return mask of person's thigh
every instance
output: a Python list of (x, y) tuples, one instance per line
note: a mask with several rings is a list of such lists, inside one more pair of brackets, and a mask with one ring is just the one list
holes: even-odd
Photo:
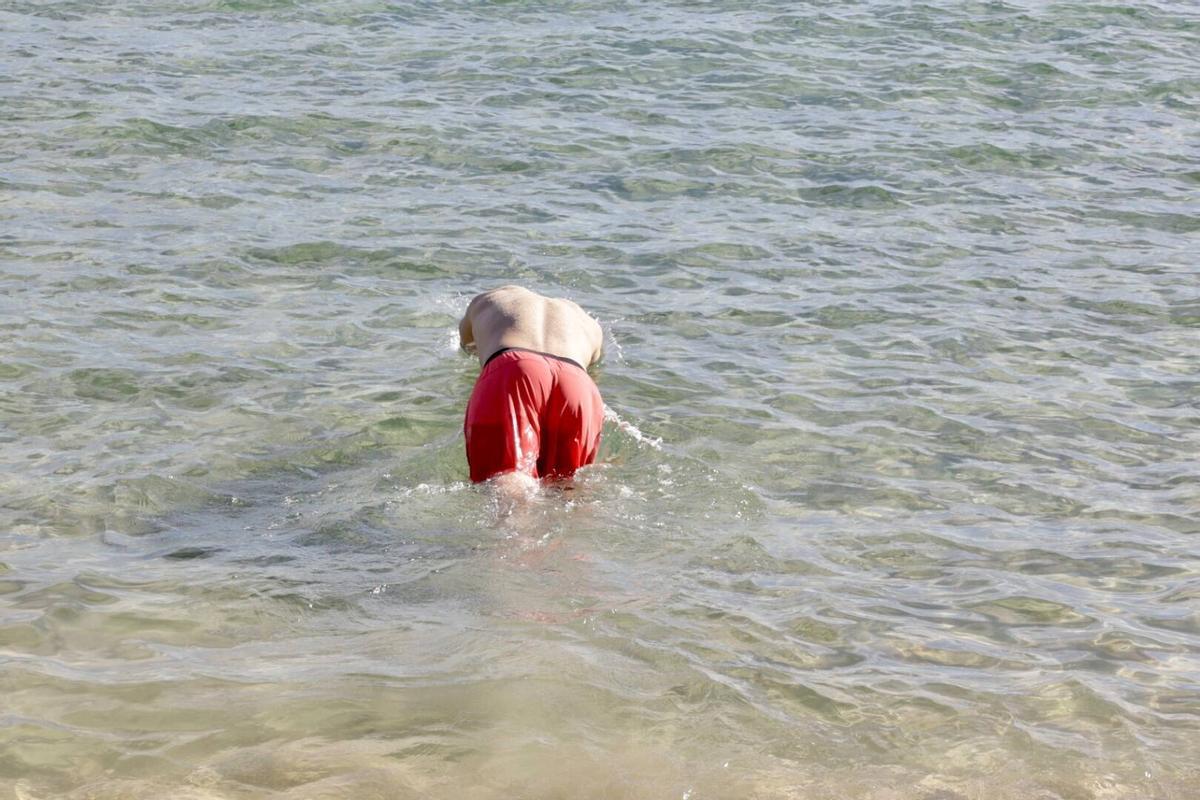
[(538, 472), (542, 477), (554, 479), (570, 478), (579, 467), (595, 462), (598, 451), (603, 421), (603, 403), (597, 388), (586, 372), (573, 365), (562, 365), (557, 374), (557, 380), (542, 421), (542, 436), (541, 455), (538, 462)]
[(467, 407), (464, 423), (464, 433), (471, 481), (479, 482), (505, 472), (519, 471), (538, 476), (537, 461), (541, 448), (543, 410), (552, 390), (552, 374), (542, 361), (523, 354), (505, 354), (487, 367), (477, 382)]

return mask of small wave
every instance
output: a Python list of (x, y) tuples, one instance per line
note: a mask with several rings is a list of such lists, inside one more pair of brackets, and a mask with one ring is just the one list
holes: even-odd
[(458, 481), (446, 485), (422, 483), (412, 487), (398, 488), (398, 496), (402, 497), (425, 496), (440, 495), (450, 493), (456, 493), (467, 489), (470, 485), (464, 482)]

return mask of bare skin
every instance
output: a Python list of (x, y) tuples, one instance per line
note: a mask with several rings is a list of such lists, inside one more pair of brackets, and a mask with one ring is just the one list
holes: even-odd
[(494, 353), (504, 348), (522, 348), (567, 358), (587, 368), (601, 359), (603, 336), (600, 324), (574, 302), (565, 299), (549, 298), (518, 286), (509, 285), (490, 290), (475, 297), (471, 302), (459, 326), (460, 342), (463, 349), (476, 354), (482, 364)]

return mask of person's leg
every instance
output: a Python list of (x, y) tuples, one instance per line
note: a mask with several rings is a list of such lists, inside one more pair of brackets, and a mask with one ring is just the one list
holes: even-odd
[(472, 482), (480, 482), (502, 473), (517, 471), (538, 477), (537, 461), (541, 446), (543, 411), (551, 392), (554, 377), (544, 359), (533, 354), (513, 350), (502, 354), (488, 364), (479, 377), (467, 407), (464, 423), (467, 457)]
[(571, 477), (579, 467), (593, 463), (598, 452), (603, 420), (603, 403), (597, 387), (585, 371), (571, 364), (555, 362), (556, 380), (542, 420), (541, 452), (537, 466), (538, 474), (544, 478), (563, 479)]

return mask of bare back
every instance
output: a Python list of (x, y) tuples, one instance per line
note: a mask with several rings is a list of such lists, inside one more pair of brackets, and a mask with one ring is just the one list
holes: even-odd
[(574, 302), (564, 299), (548, 298), (518, 286), (505, 286), (479, 294), (472, 300), (460, 325), (461, 346), (465, 349), (474, 350), (482, 363), (497, 351), (506, 348), (522, 348), (568, 358), (586, 367), (598, 361), (602, 353), (603, 335), (599, 323)]

